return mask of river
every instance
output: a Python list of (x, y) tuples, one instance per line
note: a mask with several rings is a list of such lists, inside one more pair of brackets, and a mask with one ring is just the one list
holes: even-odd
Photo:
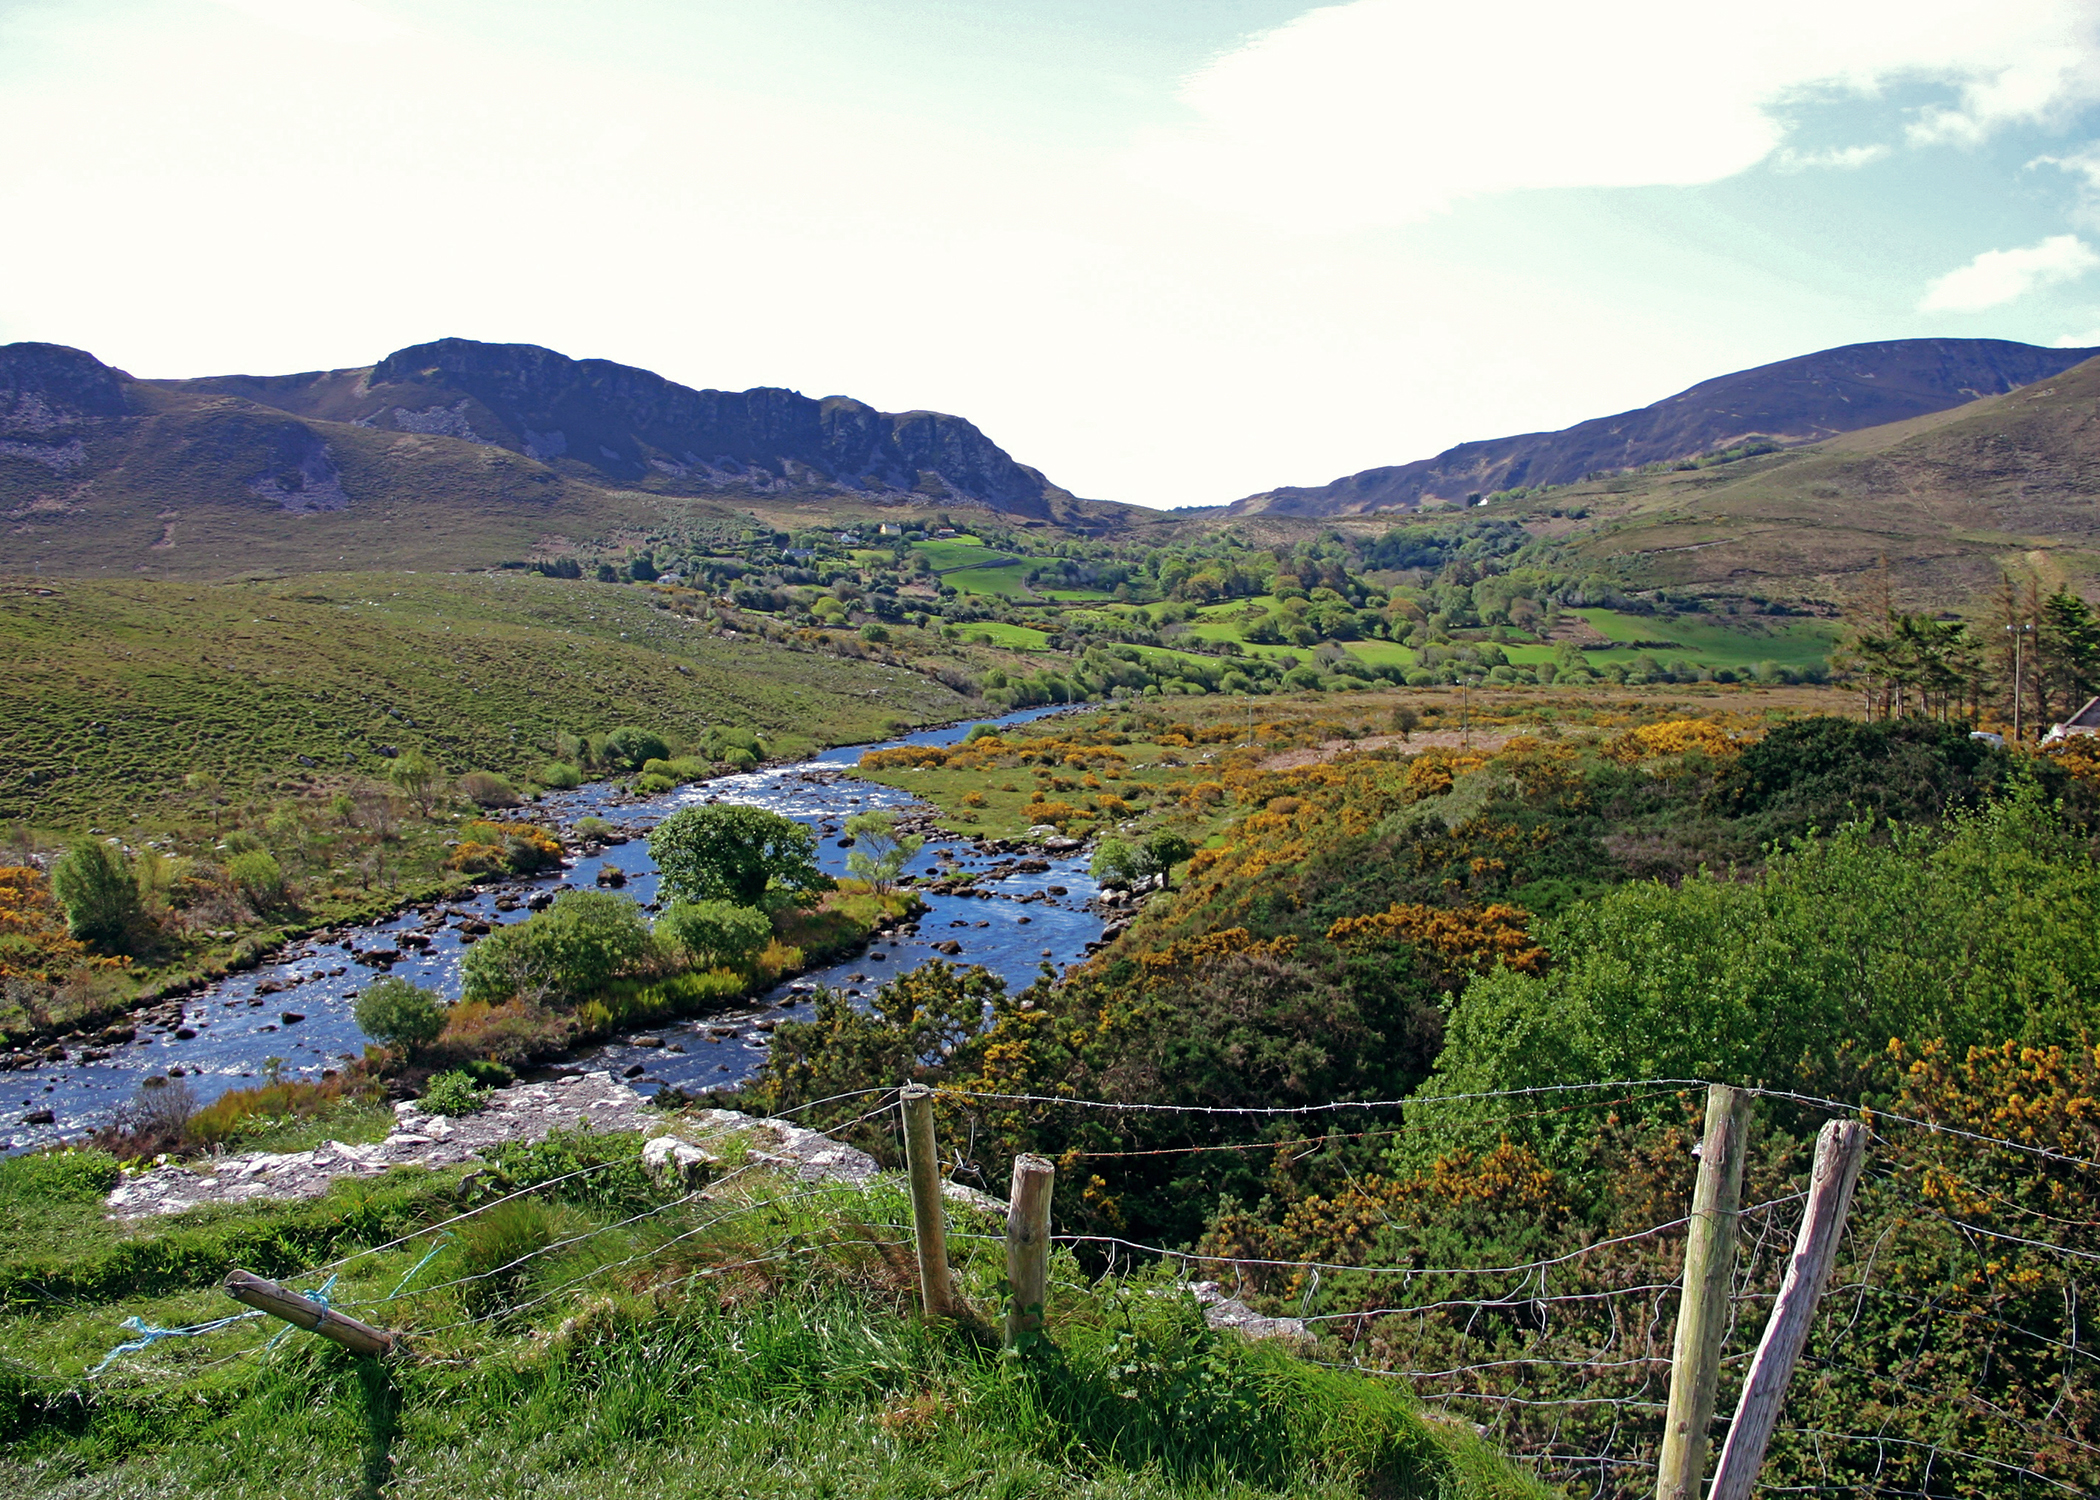
[[(613, 865), (628, 878), (622, 892), (646, 904), (657, 900), (658, 877), (644, 838), (636, 837), (538, 880), (508, 881), (439, 905), (449, 919), (438, 929), (413, 909), (364, 927), (343, 930), (335, 943), (293, 943), (273, 961), (185, 997), (179, 1022), (139, 1030), (135, 1041), (112, 1046), (68, 1047), (66, 1060), (0, 1075), (8, 1151), (27, 1148), (102, 1125), (151, 1075), (183, 1076), (200, 1105), (260, 1077), (273, 1057), (287, 1077), (313, 1078), (359, 1056), (368, 1040), (352, 1018), (354, 996), (378, 974), (352, 961), (353, 951), (400, 948), (391, 972), (454, 999), (460, 993), (461, 918), (494, 924), (527, 918), (521, 899), (535, 892), (597, 887), (600, 866)], [(821, 984), (867, 1000), (881, 982), (932, 957), (985, 966), (1018, 990), (1048, 965), (1075, 962), (1103, 929), (1082, 855), (1048, 856), (1048, 872), (1010, 874), (989, 885), (996, 898), (928, 894), (916, 931), (878, 940), (858, 957), (802, 975), (732, 1009), (658, 1026), (578, 1051), (567, 1065), (643, 1073), (630, 1080), (639, 1090), (724, 1088), (746, 1080), (764, 1059), (771, 1024), (814, 1014), (808, 988)], [(592, 814), (640, 832), (682, 807), (715, 801), (765, 806), (818, 828), (822, 866), (843, 876), (848, 851), (837, 844), (845, 818), (871, 808), (913, 806), (910, 794), (846, 775), (868, 749), (956, 743), (971, 727), (965, 723), (872, 745), (842, 747), (800, 763), (711, 780), (638, 802), (603, 784), (544, 797), (539, 811), (565, 825)], [(966, 838), (929, 838), (906, 873), (955, 872), (982, 872), (1007, 857), (975, 852)], [(981, 722), (1014, 724), (1064, 710), (1043, 707)], [(428, 947), (417, 951), (400, 943), (403, 934), (428, 934)], [(961, 953), (938, 956), (933, 945), (953, 940)], [(48, 1109), (50, 1124), (17, 1123)]]

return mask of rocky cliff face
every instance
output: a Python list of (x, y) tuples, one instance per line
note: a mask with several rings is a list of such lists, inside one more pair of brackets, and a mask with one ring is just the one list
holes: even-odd
[(1018, 463), (964, 418), (931, 412), (885, 413), (846, 397), (811, 398), (779, 387), (733, 392), (689, 388), (647, 370), (603, 360), (577, 360), (538, 346), (448, 339), (395, 351), (368, 371), (339, 371), (287, 377), (228, 377), (184, 383), (192, 388), (236, 396), (294, 414), (501, 447), (578, 476), (686, 493), (832, 491), (978, 505), (1030, 517), (1048, 517), (1053, 501), (1071, 498), (1038, 471)]
[(1318, 487), (1287, 487), (1245, 497), (1230, 506), (1233, 512), (1315, 516), (1410, 508), (1521, 486), (1575, 482), (1588, 475), (1686, 459), (1760, 438), (1791, 446), (1935, 412), (2049, 378), (2100, 353), (2100, 349), (2051, 349), (1997, 340), (1934, 339), (1893, 341), (1841, 347), (1709, 380), (1649, 407), (1584, 422), (1564, 430), (1465, 443), (1423, 461), (1363, 471)]

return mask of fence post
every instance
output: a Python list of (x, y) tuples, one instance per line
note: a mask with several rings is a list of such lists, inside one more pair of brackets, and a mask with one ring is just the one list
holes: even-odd
[(1047, 1298), (1050, 1246), (1050, 1225), (1054, 1164), (1039, 1155), (1018, 1155), (1013, 1166), (1007, 1222), (1006, 1262), (1010, 1299), (1004, 1322), (1004, 1344), (1009, 1350), (1019, 1347), (1024, 1337), (1041, 1332)]
[(1869, 1131), (1861, 1122), (1832, 1120), (1819, 1133), (1805, 1212), (1785, 1278), (1752, 1365), (1716, 1469), (1710, 1500), (1749, 1500), (1796, 1361), (1803, 1349), (1838, 1248), (1849, 1206), (1864, 1160)]
[(327, 1305), (238, 1268), (230, 1272), (223, 1286), (227, 1293), (237, 1301), (337, 1343), (360, 1355), (384, 1355), (392, 1351), (397, 1336), (334, 1310)]
[(950, 1313), (950, 1278), (946, 1253), (940, 1176), (932, 1109), (932, 1089), (909, 1083), (900, 1091), (923, 1309), (927, 1318), (944, 1318)]
[(1714, 1413), (1722, 1341), (1729, 1310), (1749, 1114), (1749, 1094), (1718, 1083), (1709, 1087), (1702, 1150), (1688, 1228), (1682, 1292), (1675, 1339), (1668, 1411), (1658, 1465), (1657, 1500), (1699, 1500), (1709, 1444), (1709, 1430)]

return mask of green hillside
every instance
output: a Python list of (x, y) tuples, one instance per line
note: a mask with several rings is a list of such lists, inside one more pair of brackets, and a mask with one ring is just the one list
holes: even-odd
[(688, 739), (717, 722), (757, 729), (787, 749), (877, 737), (888, 720), (946, 720), (968, 710), (968, 700), (926, 676), (884, 662), (791, 648), (667, 608), (659, 591), (511, 573), (481, 575), (321, 574), (291, 582), (203, 585), (134, 581), (0, 582), (0, 645), (11, 667), (0, 679), (0, 816), (50, 825), (137, 815), (194, 770), (240, 785), (268, 775), (383, 770), (382, 745), (423, 748), (449, 770), (487, 769), (530, 777), (549, 758), (557, 733), (588, 734), (631, 723)]

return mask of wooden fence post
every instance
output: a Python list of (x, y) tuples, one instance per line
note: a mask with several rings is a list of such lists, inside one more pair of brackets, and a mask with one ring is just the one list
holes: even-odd
[(1836, 1256), (1849, 1206), (1864, 1160), (1869, 1131), (1861, 1122), (1832, 1120), (1819, 1133), (1805, 1211), (1785, 1278), (1752, 1364), (1715, 1472), (1710, 1500), (1749, 1500), (1796, 1361), (1804, 1348), (1813, 1318)]
[(931, 1089), (909, 1083), (900, 1091), (923, 1309), (928, 1318), (945, 1318), (950, 1312), (950, 1278), (946, 1253), (939, 1163), (936, 1148)]
[(1702, 1150), (1688, 1229), (1682, 1294), (1676, 1330), (1668, 1411), (1658, 1465), (1657, 1500), (1699, 1500), (1714, 1413), (1722, 1340), (1728, 1316), (1737, 1236), (1750, 1100), (1747, 1092), (1718, 1083), (1709, 1087)]
[(1052, 1192), (1055, 1165), (1039, 1155), (1025, 1154), (1016, 1157), (1012, 1170), (1007, 1228), (1006, 1262), (1010, 1299), (1004, 1322), (1004, 1347), (1015, 1350), (1026, 1335), (1039, 1333), (1043, 1325), (1048, 1286)]
[(243, 1270), (232, 1270), (223, 1287), (237, 1301), (333, 1341), (361, 1355), (385, 1355), (393, 1350), (397, 1336), (334, 1310), (327, 1305)]

